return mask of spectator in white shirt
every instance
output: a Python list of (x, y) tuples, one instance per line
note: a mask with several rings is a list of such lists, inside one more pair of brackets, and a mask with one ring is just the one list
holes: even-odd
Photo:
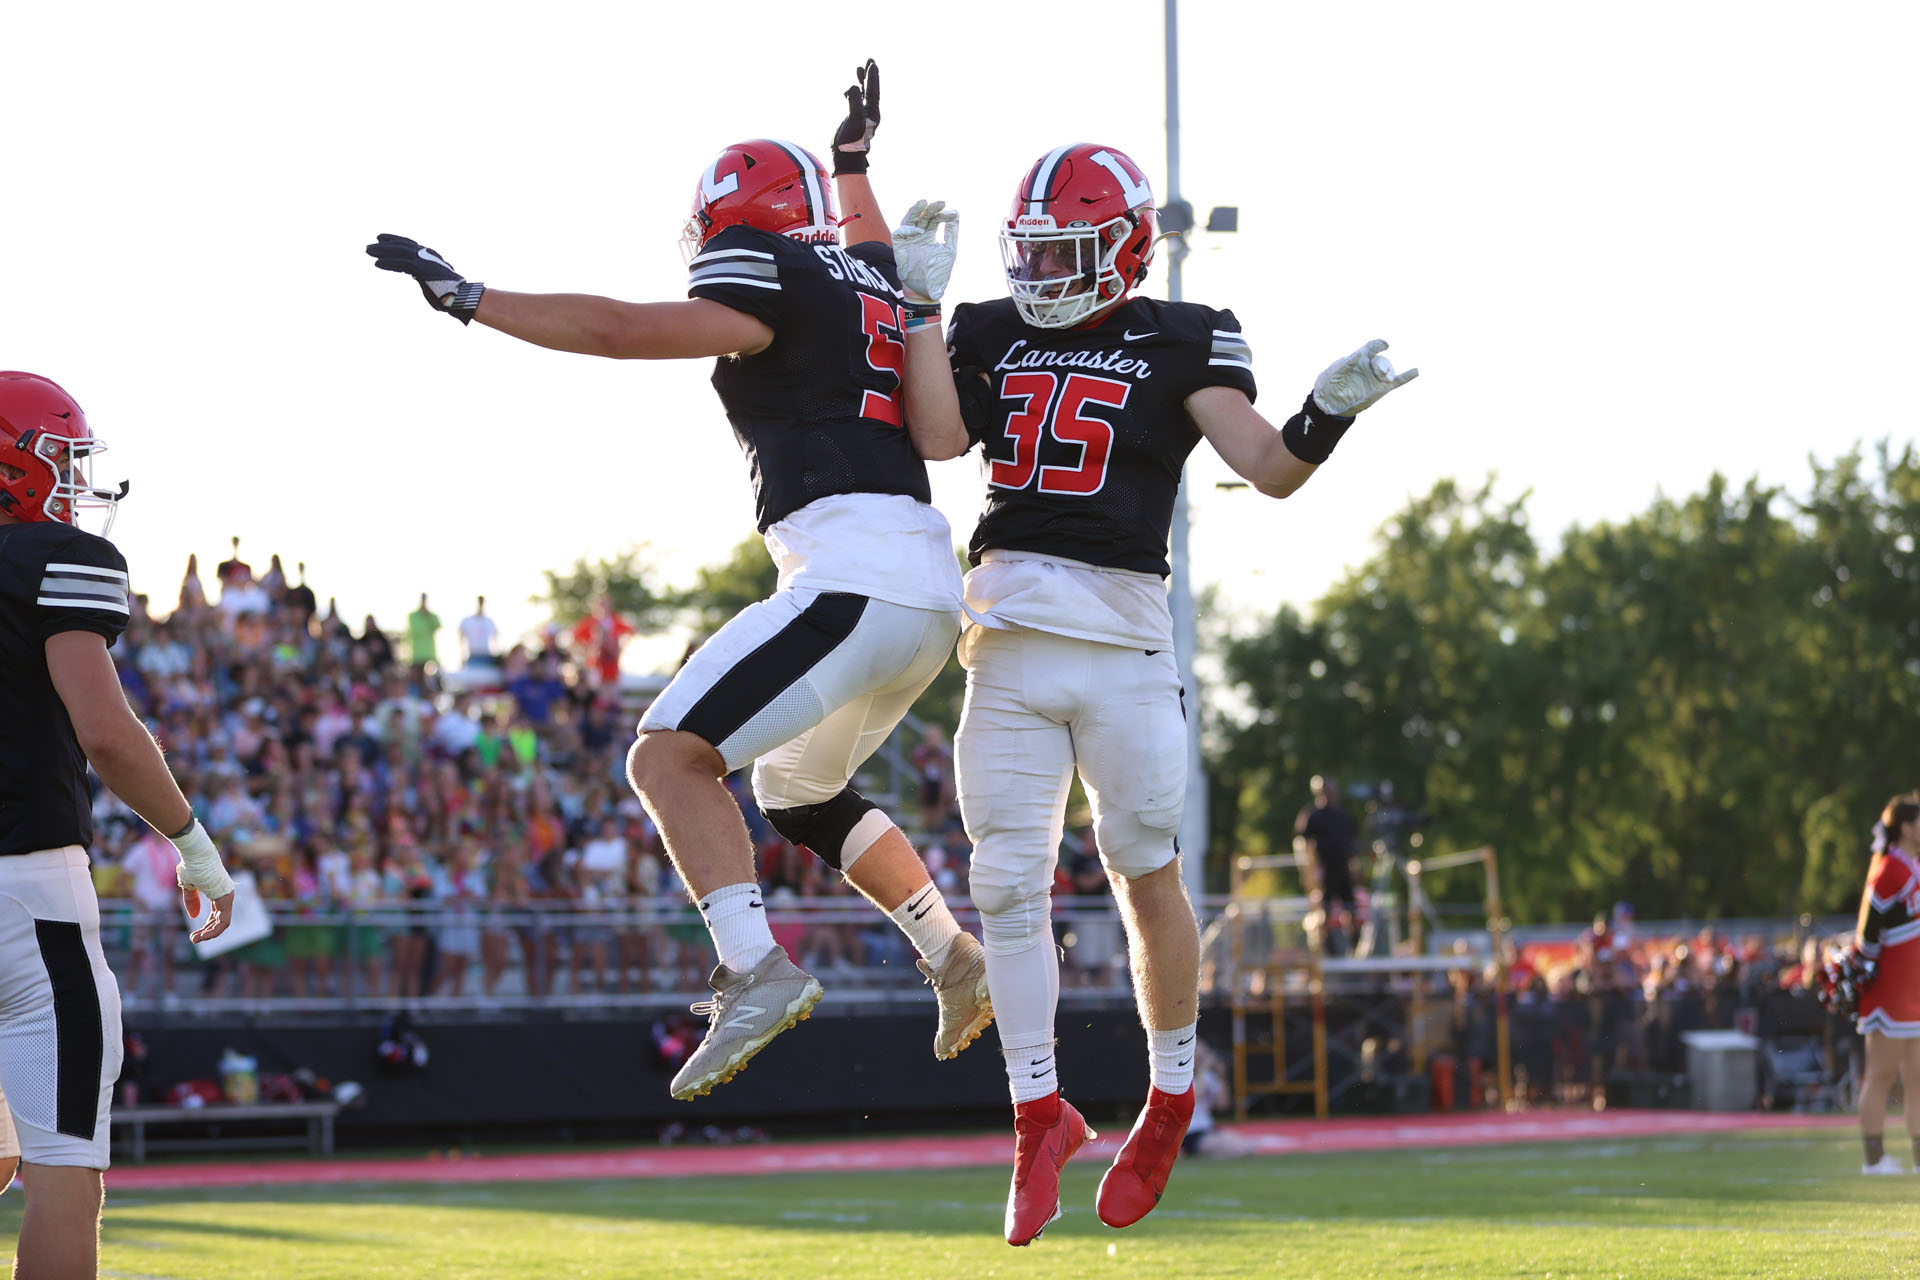
[(498, 638), (498, 629), (493, 619), (485, 614), (485, 596), (477, 596), (476, 612), (459, 622), (459, 631), (465, 665), (470, 666), (478, 665), (495, 666), (498, 661), (493, 650)]

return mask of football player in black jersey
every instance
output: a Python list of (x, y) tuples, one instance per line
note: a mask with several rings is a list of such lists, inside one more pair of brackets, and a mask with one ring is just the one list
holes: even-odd
[(147, 730), (129, 706), (108, 649), (130, 620), (126, 564), (112, 543), (75, 526), (77, 508), (114, 506), (120, 494), (91, 483), (91, 456), (100, 449), (77, 403), (52, 381), (26, 372), (0, 372), (0, 721), (10, 728), (0, 739), (0, 1077), (17, 1136), (27, 1200), (17, 1247), (17, 1275), (95, 1275), (103, 1171), (109, 1162), (109, 1094), (121, 1068), (122, 1045), (119, 989), (101, 950), (99, 916), (86, 853), (94, 835), (87, 766), (136, 813), (176, 843), (183, 905), (191, 917), (203, 891), (213, 901), (209, 921), (190, 936), (204, 942), (226, 929), (233, 885)]
[(878, 118), (878, 71), (870, 61), (847, 93), (849, 112), (835, 139), (835, 189), (849, 216), (844, 244), (825, 170), (811, 154), (791, 143), (761, 138), (727, 147), (699, 178), (686, 240), (690, 253), (689, 301), (635, 304), (588, 296), (508, 293), (465, 280), (432, 251), (390, 235), (367, 248), (380, 267), (412, 275), (433, 307), (543, 346), (616, 358), (717, 357), (712, 380), (751, 469), (759, 527), (780, 572), (777, 594), (744, 610), (697, 650), (645, 715), (629, 759), (629, 779), (660, 827), (670, 857), (701, 910), (718, 952), (707, 1036), (670, 1085), (675, 1098), (698, 1097), (729, 1078), (776, 1035), (808, 1015), (822, 991), (772, 940), (742, 816), (721, 779), (751, 761), (755, 798), (777, 831), (833, 864), (907, 933), (941, 1005), (934, 1053), (951, 1058), (991, 1021), (980, 943), (957, 927), (920, 858), (889, 817), (847, 784), (944, 664), (960, 629), (960, 578), (946, 521), (931, 504), (923, 456), (942, 456), (917, 427), (927, 399), (949, 406), (954, 396), (940, 333), (938, 301), (952, 264), (951, 214), (921, 202), (891, 238), (866, 178), (867, 154)]
[(1255, 407), (1250, 351), (1232, 312), (1138, 297), (1159, 234), (1151, 190), (1139, 166), (1117, 149), (1082, 143), (1052, 149), (1024, 177), (1000, 237), (1009, 299), (956, 307), (948, 338), (959, 404), (927, 428), (941, 456), (958, 451), (958, 433), (982, 446), (988, 496), (970, 543), (962, 656), (969, 687), (955, 749), (960, 803), (974, 851), (970, 894), (982, 917), (992, 1000), (1015, 1102), (1016, 1160), (1005, 1225), (1010, 1244), (1029, 1244), (1059, 1212), (1058, 1170), (1092, 1132), (1060, 1094), (1053, 1050), (1058, 971), (1049, 918), (1049, 894), (1071, 777), (1077, 770), (1093, 810), (1096, 841), (1121, 908), (1150, 1059), (1150, 1097), (1097, 1196), (1102, 1221), (1123, 1228), (1150, 1212), (1164, 1189), (1191, 1115), (1198, 967), (1197, 923), (1182, 884), (1176, 843), (1186, 791), (1187, 733), (1166, 590), (1170, 521), (1185, 459), (1202, 438), (1262, 493), (1283, 498), (1305, 483), (1362, 409), (1418, 373), (1395, 374), (1376, 341), (1324, 371), (1300, 410), (1277, 430)]

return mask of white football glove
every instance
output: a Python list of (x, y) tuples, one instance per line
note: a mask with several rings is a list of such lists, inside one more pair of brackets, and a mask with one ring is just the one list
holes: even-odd
[(910, 209), (900, 227), (892, 232), (895, 261), (907, 303), (925, 305), (939, 302), (948, 284), (957, 254), (957, 211), (945, 208), (943, 201), (918, 201)]
[(1391, 362), (1382, 354), (1390, 345), (1384, 340), (1373, 340), (1357, 351), (1329, 366), (1315, 381), (1313, 398), (1323, 411), (1336, 416), (1353, 416), (1376, 402), (1390, 391), (1416, 378), (1419, 372), (1417, 368), (1396, 374)]

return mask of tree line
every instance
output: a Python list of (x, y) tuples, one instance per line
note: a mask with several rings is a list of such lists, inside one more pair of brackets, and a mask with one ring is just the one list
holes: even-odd
[(1850, 911), (1859, 898), (1871, 823), (1889, 794), (1920, 781), (1920, 752), (1910, 746), (1920, 685), (1920, 456), (1882, 444), (1870, 460), (1858, 451), (1814, 473), (1806, 496), (1714, 477), (1702, 494), (1657, 501), (1630, 520), (1568, 530), (1556, 551), (1544, 553), (1528, 528), (1524, 506), (1446, 480), (1390, 518), (1378, 532), (1376, 553), (1305, 612), (1282, 608), (1261, 630), (1229, 639), (1220, 658), (1242, 714), (1213, 721), (1217, 849), (1284, 847), (1311, 773), (1392, 781), (1409, 806), (1428, 811), (1427, 848), (1496, 847), (1513, 916), (1525, 920), (1578, 919), (1624, 897), (1644, 915), (1709, 917)]

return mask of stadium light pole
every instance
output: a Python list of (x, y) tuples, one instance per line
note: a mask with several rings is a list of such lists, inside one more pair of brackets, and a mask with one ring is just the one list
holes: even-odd
[[(1189, 572), (1189, 514), (1188, 497), (1190, 468), (1183, 468), (1170, 530), (1169, 560), (1173, 578), (1169, 600), (1181, 687), (1186, 692), (1188, 772), (1187, 788), (1178, 845), (1185, 853), (1183, 878), (1190, 894), (1197, 896), (1205, 890), (1205, 866), (1209, 837), (1208, 792), (1201, 747), (1202, 704), (1194, 667), (1197, 638), (1196, 614)], [(1165, 101), (1166, 105), (1167, 199), (1162, 214), (1162, 231), (1169, 233), (1168, 296), (1170, 302), (1182, 302), (1182, 266), (1189, 251), (1187, 236), (1193, 225), (1191, 206), (1180, 195), (1180, 146), (1178, 72), (1178, 0), (1165, 0)]]

